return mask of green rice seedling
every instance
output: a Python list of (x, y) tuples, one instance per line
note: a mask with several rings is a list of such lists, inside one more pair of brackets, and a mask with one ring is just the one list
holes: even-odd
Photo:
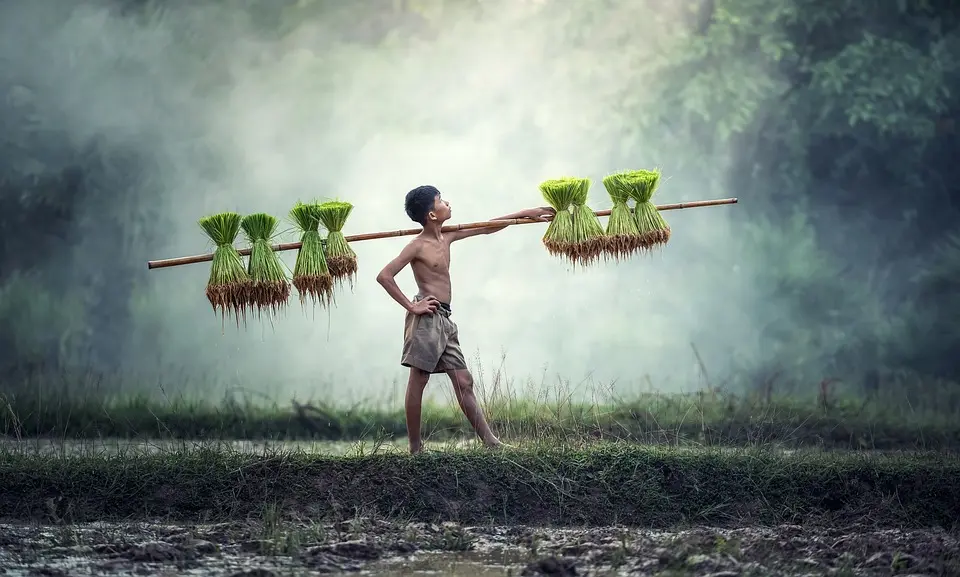
[(608, 220), (605, 237), (605, 253), (617, 260), (628, 257), (638, 250), (642, 244), (636, 221), (628, 204), (630, 197), (630, 189), (618, 175), (608, 175), (602, 181), (613, 203), (611, 213)]
[(551, 255), (571, 258), (574, 233), (572, 213), (570, 209), (579, 190), (582, 179), (570, 177), (547, 180), (538, 185), (544, 198), (556, 212), (541, 240)]
[(302, 305), (309, 294), (314, 303), (318, 302), (322, 305), (329, 305), (333, 299), (333, 278), (329, 271), (319, 230), (320, 224), (320, 204), (307, 204), (298, 202), (290, 212), (291, 218), (302, 232), (301, 239), (301, 247), (298, 252), (293, 274), (293, 285), (297, 288)]
[(330, 274), (339, 283), (347, 279), (352, 287), (358, 268), (357, 255), (349, 245), (342, 232), (346, 222), (353, 209), (353, 205), (349, 202), (339, 201), (329, 201), (319, 205), (319, 219), (328, 232), (326, 243), (326, 258)]
[(265, 213), (256, 213), (245, 216), (241, 225), (251, 245), (248, 273), (252, 282), (249, 293), (249, 302), (257, 307), (259, 313), (266, 308), (276, 311), (287, 302), (290, 292), (290, 286), (283, 264), (270, 243), (280, 221), (275, 217)]
[(589, 265), (599, 257), (604, 252), (606, 240), (603, 227), (595, 213), (587, 204), (589, 189), (592, 182), (588, 179), (580, 179), (572, 202), (571, 215), (573, 232), (571, 246), (571, 258), (583, 266)]
[(643, 240), (643, 248), (649, 250), (659, 245), (664, 245), (669, 241), (671, 234), (671, 229), (657, 208), (652, 199), (658, 187), (661, 177), (660, 170), (644, 170), (646, 178), (644, 186), (636, 188), (637, 193), (634, 199), (636, 203), (634, 213), (640, 235)]
[(201, 218), (197, 223), (216, 246), (206, 290), (206, 295), (215, 312), (219, 311), (223, 319), (230, 314), (236, 315), (238, 326), (241, 315), (245, 317), (247, 301), (251, 280), (246, 270), (241, 256), (233, 244), (240, 230), (242, 216), (234, 212), (225, 212)]
[(621, 172), (614, 176), (620, 180), (625, 188), (629, 190), (630, 196), (636, 203), (634, 210), (634, 217), (638, 230), (640, 250), (648, 251), (658, 245), (667, 244), (671, 234), (670, 228), (651, 200), (656, 190), (660, 180), (661, 174), (658, 170), (637, 170)]

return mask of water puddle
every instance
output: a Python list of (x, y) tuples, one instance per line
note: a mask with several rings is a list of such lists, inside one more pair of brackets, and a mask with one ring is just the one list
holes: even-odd
[(385, 577), (401, 577), (419, 575), (441, 575), (453, 577), (503, 577), (507, 575), (518, 575), (523, 572), (528, 561), (522, 554), (506, 555), (498, 555), (487, 553), (425, 553), (405, 559), (374, 565), (362, 572)]

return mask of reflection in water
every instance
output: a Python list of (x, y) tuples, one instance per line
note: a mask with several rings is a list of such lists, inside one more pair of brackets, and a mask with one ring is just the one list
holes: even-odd
[(507, 575), (518, 575), (521, 567), (509, 567), (523, 561), (516, 558), (509, 559), (501, 555), (470, 553), (432, 553), (418, 555), (411, 559), (381, 564), (371, 567), (364, 573), (386, 577), (395, 577), (417, 575), (441, 575), (455, 577), (501, 577)]

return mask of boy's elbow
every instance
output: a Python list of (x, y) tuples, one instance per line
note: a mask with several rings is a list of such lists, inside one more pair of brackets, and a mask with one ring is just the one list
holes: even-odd
[(389, 273), (385, 270), (381, 270), (376, 276), (376, 280), (379, 284), (383, 285), (387, 282), (390, 277)]

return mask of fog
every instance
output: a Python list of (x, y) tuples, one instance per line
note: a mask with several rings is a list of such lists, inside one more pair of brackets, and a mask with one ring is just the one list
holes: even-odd
[[(723, 187), (725, 158), (705, 159), (700, 172), (678, 170), (698, 162), (683, 156), (689, 144), (652, 133), (624, 146), (624, 128), (610, 104), (631, 63), (601, 40), (587, 51), (555, 43), (551, 25), (538, 17), (538, 2), (514, 2), (478, 21), (449, 12), (437, 38), (414, 41), (399, 37), (381, 48), (331, 43), (324, 22), (306, 20), (280, 40), (259, 36), (237, 11), (178, 4), (152, 19), (132, 19), (91, 0), (83, 2), (10, 2), (0, 9), (0, 57), (41, 109), (78, 143), (100, 139), (148, 152), (153, 168), (142, 189), (118, 194), (131, 214), (149, 209), (170, 226), (160, 241), (129, 252), (158, 259), (212, 251), (196, 220), (217, 211), (266, 212), (282, 218), (280, 242), (298, 239), (287, 214), (298, 200), (338, 198), (355, 204), (345, 234), (414, 227), (402, 209), (405, 192), (421, 184), (435, 184), (453, 207), (453, 223), (480, 220), (545, 204), (536, 185), (543, 180), (568, 175), (591, 177), (590, 206), (597, 210), (611, 207), (601, 177), (616, 170), (661, 167), (665, 176), (654, 201), (668, 203), (740, 195)], [(547, 253), (540, 241), (547, 225), (519, 226), (454, 244), (452, 270), (454, 316), (468, 360), (487, 383), (501, 366), (520, 395), (529, 383), (552, 385), (561, 377), (582, 390), (611, 387), (623, 395), (653, 386), (664, 391), (692, 390), (704, 384), (693, 343), (713, 379), (729, 370), (735, 360), (761, 356), (759, 332), (779, 312), (760, 302), (754, 280), (766, 263), (745, 239), (741, 205), (664, 212), (674, 234), (668, 246), (654, 255), (575, 270)], [(395, 395), (407, 378), (399, 363), (404, 312), (380, 287), (374, 277), (410, 238), (354, 242), (360, 265), (356, 286), (339, 291), (333, 310), (301, 306), (294, 288), (288, 310), (271, 321), (249, 318), (246, 327), (216, 318), (203, 294), (209, 263), (145, 271), (133, 306), (146, 331), (160, 331), (160, 351), (141, 344), (144, 334), (131, 335), (123, 371), (161, 375), (161, 381), (200, 395), (221, 386), (240, 386), (279, 398), (320, 396), (344, 400)], [(88, 249), (91, 238), (79, 238), (69, 257), (110, 274), (110, 264)], [(633, 40), (653, 53), (663, 47), (653, 22)], [(408, 268), (397, 279), (409, 296), (416, 288)], [(636, 13), (607, 14), (612, 23), (638, 19)], [(430, 390), (445, 395), (446, 377), (436, 376)], [(281, 255), (291, 270), (296, 254), (292, 250)], [(659, 19), (671, 18), (667, 3)]]

